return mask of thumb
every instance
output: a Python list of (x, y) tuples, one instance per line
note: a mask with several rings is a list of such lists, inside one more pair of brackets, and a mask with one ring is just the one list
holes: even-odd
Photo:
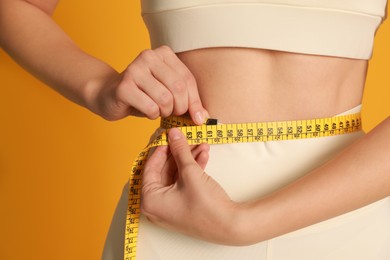
[(174, 158), (179, 170), (184, 168), (186, 165), (191, 164), (196, 164), (196, 162), (192, 155), (189, 144), (188, 144), (187, 140), (184, 135), (180, 130), (176, 128), (173, 128), (169, 130), (168, 134), (168, 138), (170, 150), (173, 157)]

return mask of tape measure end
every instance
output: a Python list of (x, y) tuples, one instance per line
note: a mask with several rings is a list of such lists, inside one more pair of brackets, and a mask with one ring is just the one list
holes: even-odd
[(208, 118), (210, 119), (207, 119), (205, 124), (208, 125), (217, 125), (218, 123), (218, 119)]

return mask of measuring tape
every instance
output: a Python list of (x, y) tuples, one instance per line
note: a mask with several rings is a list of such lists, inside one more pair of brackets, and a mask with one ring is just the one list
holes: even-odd
[[(161, 119), (161, 127), (166, 129), (174, 127), (178, 127), (186, 137), (190, 145), (197, 145), (202, 143), (215, 144), (224, 144), (250, 142), (259, 142), (285, 140), (292, 140), (322, 137), (351, 133), (361, 129), (361, 117), (360, 113), (348, 115), (308, 120), (254, 123), (226, 124), (218, 124), (217, 120), (213, 119), (209, 119), (206, 123), (200, 126), (194, 126), (194, 124), (188, 117), (172, 117)], [(124, 256), (124, 260), (135, 260), (138, 229), (140, 214), (140, 201), (142, 174), (150, 149), (157, 146), (168, 145), (167, 130), (165, 130), (144, 149), (138, 156), (132, 166), (132, 171), (129, 182), (129, 189), (128, 204), (126, 222)]]

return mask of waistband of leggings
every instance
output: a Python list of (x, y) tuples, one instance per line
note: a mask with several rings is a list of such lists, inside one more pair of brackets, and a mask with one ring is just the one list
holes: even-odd
[(362, 108), (362, 104), (360, 104), (346, 111), (340, 113), (334, 116), (336, 116), (347, 115), (356, 113), (360, 113)]

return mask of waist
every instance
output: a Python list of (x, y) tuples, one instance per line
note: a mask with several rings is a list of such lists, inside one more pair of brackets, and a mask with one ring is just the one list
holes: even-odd
[(214, 48), (210, 49), (202, 49), (178, 54), (178, 56), (194, 75), (203, 104), (211, 116), (217, 118), (227, 123), (273, 121), (294, 120), (332, 116), (355, 106), (361, 103), (367, 65), (365, 61), (322, 56), (306, 55), (257, 49), (235, 48)]

